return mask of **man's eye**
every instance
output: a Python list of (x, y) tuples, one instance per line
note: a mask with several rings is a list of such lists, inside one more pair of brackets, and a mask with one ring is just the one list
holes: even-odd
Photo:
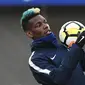
[(44, 23), (47, 23), (47, 20), (44, 20)]
[(43, 24), (41, 23), (40, 22), (36, 24), (35, 28), (39, 27)]

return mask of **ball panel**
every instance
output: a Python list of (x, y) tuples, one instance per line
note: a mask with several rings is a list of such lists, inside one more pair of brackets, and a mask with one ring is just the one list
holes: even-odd
[(79, 29), (80, 27), (80, 26), (73, 22), (71, 23), (66, 26), (66, 30), (73, 28), (74, 29)]
[(59, 33), (59, 37), (62, 42), (64, 42), (66, 36), (65, 32), (60, 31), (62, 32)]
[(80, 33), (84, 31), (85, 31), (85, 27), (81, 29), (80, 32)]
[(68, 45), (71, 44), (69, 43), (73, 41), (76, 42), (77, 38), (77, 36), (73, 37), (68, 37), (66, 41), (66, 44)]
[(74, 21), (74, 24), (75, 22), (78, 26), (79, 24), (79, 27), (84, 28), (85, 26), (81, 23), (77, 21)]
[(68, 29), (65, 31), (69, 34), (67, 35), (76, 34), (80, 31), (76, 28), (68, 28)]

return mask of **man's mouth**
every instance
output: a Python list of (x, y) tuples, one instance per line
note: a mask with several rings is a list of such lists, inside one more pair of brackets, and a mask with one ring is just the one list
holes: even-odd
[(48, 30), (48, 31), (44, 33), (47, 35), (51, 33), (51, 30)]

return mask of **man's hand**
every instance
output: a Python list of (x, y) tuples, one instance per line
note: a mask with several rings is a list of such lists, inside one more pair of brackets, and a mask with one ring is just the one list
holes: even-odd
[(82, 48), (85, 44), (85, 31), (83, 31), (78, 37), (76, 41), (76, 44), (80, 47)]

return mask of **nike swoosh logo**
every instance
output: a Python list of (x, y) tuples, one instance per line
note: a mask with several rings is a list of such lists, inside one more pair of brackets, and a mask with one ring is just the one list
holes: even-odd
[(78, 43), (80, 43), (85, 37), (83, 35), (82, 37)]
[(56, 58), (56, 53), (52, 58), (49, 59), (54, 60), (55, 56)]

